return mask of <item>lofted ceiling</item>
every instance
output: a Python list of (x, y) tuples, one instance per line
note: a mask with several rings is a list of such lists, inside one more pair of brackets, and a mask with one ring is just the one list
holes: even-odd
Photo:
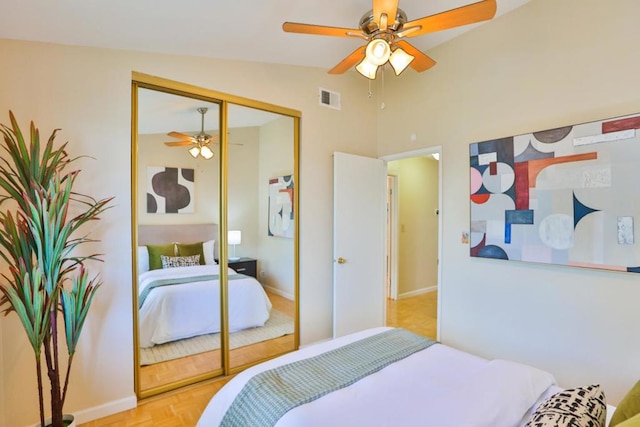
[[(371, 0), (109, 0), (4, 0), (0, 17), (0, 38), (57, 43), (61, 44), (230, 59), (318, 67), (329, 70), (364, 42), (360, 39), (305, 35), (283, 32), (282, 25), (285, 21), (351, 28), (358, 28), (360, 18), (373, 7)], [(200, 125), (200, 117), (196, 110), (198, 106), (205, 106), (202, 102), (184, 99), (177, 103), (175, 97), (157, 96), (147, 91), (140, 99), (140, 133), (167, 132), (171, 130), (198, 132)], [(399, 0), (399, 5), (411, 20), (438, 13), (473, 3), (478, 0)], [(483, 23), (479, 23), (411, 38), (410, 42), (418, 49), (425, 51)], [(273, 118), (269, 114), (243, 109), (237, 109), (238, 124), (259, 125)], [(497, 16), (509, 12), (531, 0), (497, 0)], [(205, 120), (209, 129), (217, 128), (213, 108)]]
[[(303, 35), (282, 32), (282, 23), (286, 21), (352, 28), (357, 28), (362, 15), (373, 7), (370, 0), (129, 0), (5, 0), (0, 15), (0, 38), (50, 42), (64, 44), (175, 54), (179, 54), (319, 67), (329, 70), (363, 42), (358, 39)], [(427, 16), (472, 3), (477, 0), (400, 0), (399, 5), (411, 20)], [(480, 24), (476, 24), (412, 38), (411, 43), (421, 50), (426, 51)], [(498, 0), (496, 17), (522, 5), (530, 0)]]

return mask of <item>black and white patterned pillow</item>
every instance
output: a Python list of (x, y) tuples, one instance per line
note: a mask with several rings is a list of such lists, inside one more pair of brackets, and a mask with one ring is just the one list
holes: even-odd
[(606, 416), (606, 405), (604, 393), (599, 385), (592, 385), (588, 386), (566, 390), (556, 393), (540, 404), (527, 423), (525, 427), (604, 427)]
[(162, 269), (178, 267), (193, 266), (200, 265), (200, 256), (198, 253), (197, 255), (185, 256), (179, 256), (173, 257), (161, 255)]

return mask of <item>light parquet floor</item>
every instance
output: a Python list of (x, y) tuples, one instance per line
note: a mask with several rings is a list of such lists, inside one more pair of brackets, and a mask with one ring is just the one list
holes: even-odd
[[(136, 408), (81, 425), (80, 427), (164, 427), (195, 426), (202, 412), (212, 397), (230, 378), (211, 380), (141, 401)], [(436, 338), (437, 292), (431, 292), (417, 296), (396, 300), (388, 300), (387, 311), (387, 325), (405, 328), (414, 332), (434, 339)]]
[(395, 300), (388, 299), (387, 304), (387, 326), (402, 327), (420, 335), (436, 340), (437, 336), (437, 292), (434, 291), (407, 298)]
[[(221, 353), (218, 349), (182, 358), (176, 359), (141, 367), (139, 371), (141, 388), (145, 390), (160, 386), (210, 372), (213, 369), (221, 368)], [(288, 335), (282, 337), (232, 350), (230, 360), (231, 368), (247, 364), (282, 353), (294, 348), (294, 335)], [(274, 308), (294, 318), (295, 314), (295, 307), (293, 302), (283, 297), (267, 291)]]

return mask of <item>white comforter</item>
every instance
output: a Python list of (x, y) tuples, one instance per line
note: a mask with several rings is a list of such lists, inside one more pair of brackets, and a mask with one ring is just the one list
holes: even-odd
[[(514, 427), (520, 425), (526, 413), (555, 381), (551, 374), (522, 364), (500, 360), (488, 360), (439, 344), (435, 344), (347, 387), (295, 408), (288, 412), (276, 425), (280, 427), (373, 426), (492, 427)], [(375, 328), (302, 349), (243, 371), (234, 378), (213, 397), (198, 422), (199, 427), (218, 426), (225, 412), (246, 381), (256, 373), (297, 360), (307, 358), (382, 331), (389, 328)]]
[[(203, 334), (220, 332), (220, 298), (219, 279), (174, 285), (157, 287), (150, 292), (139, 312), (139, 338), (141, 347), (150, 347), (154, 345)], [(262, 326), (268, 319), (272, 305), (260, 283), (252, 277), (229, 280), (229, 305), (229, 331), (233, 332), (248, 328)], [(195, 266), (153, 270), (142, 273), (139, 277), (139, 296), (152, 281), (160, 279), (219, 274), (219, 265), (201, 265)], [(229, 274), (236, 274), (233, 270), (229, 268)]]

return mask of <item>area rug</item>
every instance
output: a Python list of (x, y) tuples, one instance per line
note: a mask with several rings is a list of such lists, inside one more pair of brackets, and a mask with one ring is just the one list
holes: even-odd
[[(208, 351), (215, 350), (220, 348), (220, 333), (209, 334), (158, 345), (148, 348), (140, 348), (140, 364), (144, 366)], [(294, 333), (294, 325), (293, 318), (277, 310), (272, 309), (269, 318), (263, 327), (252, 328), (230, 334), (229, 341), (231, 349), (237, 348)]]

